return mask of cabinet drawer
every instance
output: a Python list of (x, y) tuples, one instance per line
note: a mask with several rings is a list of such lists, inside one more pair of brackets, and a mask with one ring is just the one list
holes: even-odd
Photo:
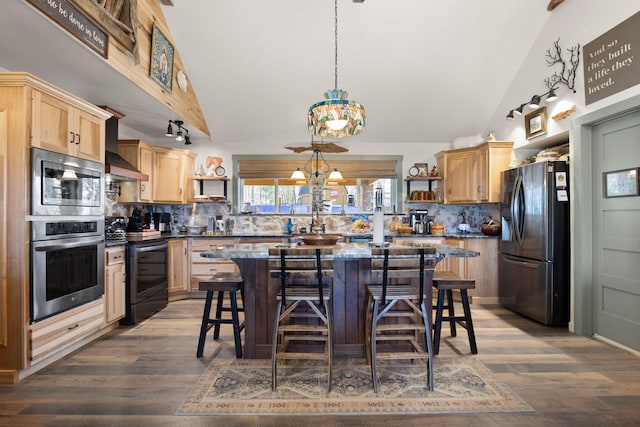
[(211, 250), (211, 245), (216, 246), (231, 245), (237, 243), (237, 239), (235, 238), (221, 239), (191, 238), (191, 250), (194, 252), (198, 252), (207, 251)]
[(192, 264), (191, 272), (192, 276), (202, 276), (209, 277), (217, 272), (236, 272), (237, 268), (236, 264), (232, 262), (224, 262), (220, 263), (196, 264)]
[(125, 261), (125, 249), (123, 245), (122, 247), (118, 247), (110, 248), (106, 249), (105, 254), (105, 265), (107, 266), (126, 262)]
[(34, 363), (91, 334), (101, 329), (104, 321), (104, 309), (103, 300), (100, 299), (44, 320), (30, 326), (30, 361)]

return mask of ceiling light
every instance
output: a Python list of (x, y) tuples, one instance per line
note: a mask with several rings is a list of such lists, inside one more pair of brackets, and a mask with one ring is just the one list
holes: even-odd
[(555, 101), (558, 97), (555, 92), (553, 88), (549, 90), (548, 95), (546, 99), (547, 102), (551, 102)]
[(335, 45), (334, 66), (334, 89), (326, 91), (324, 95), (325, 99), (312, 105), (309, 109), (308, 114), (308, 128), (312, 135), (323, 137), (326, 136), (338, 138), (357, 135), (364, 130), (365, 120), (365, 110), (363, 106), (357, 102), (348, 99), (348, 92), (338, 88), (338, 31), (337, 0), (334, 0)]
[(296, 169), (292, 174), (290, 178), (292, 179), (301, 180), (305, 180), (306, 178), (303, 171), (299, 168), (296, 168)]
[(540, 100), (541, 102), (541, 97), (538, 95), (534, 95), (531, 100), (529, 104), (529, 107), (533, 109), (539, 108)]
[(343, 177), (339, 170), (337, 168), (333, 168), (335, 169), (329, 174), (328, 180), (333, 181), (343, 180)]
[(520, 106), (513, 110), (512, 110), (514, 114), (521, 115), (523, 114), (523, 109), (525, 105), (526, 104), (521, 104)]
[(165, 136), (170, 137), (174, 137), (172, 124), (177, 126), (177, 131), (175, 137), (176, 141), (182, 142), (183, 140), (185, 143), (185, 145), (190, 145), (191, 142), (188, 129), (183, 126), (184, 122), (180, 120), (169, 120), (167, 131)]
[(507, 116), (506, 117), (507, 119), (512, 120), (514, 119), (514, 110), (510, 110)]

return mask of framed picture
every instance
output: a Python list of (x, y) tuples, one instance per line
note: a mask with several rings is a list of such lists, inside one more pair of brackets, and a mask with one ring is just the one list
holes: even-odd
[(633, 168), (603, 173), (604, 198), (636, 196), (640, 195), (639, 189), (640, 173), (640, 168)]
[(154, 22), (152, 36), (152, 43), (150, 71), (150, 76), (165, 89), (171, 93), (172, 88), (174, 55), (174, 47)]
[(525, 116), (525, 122), (526, 138), (531, 139), (541, 135), (545, 134), (547, 130), (547, 124), (546, 107), (542, 107), (526, 115)]

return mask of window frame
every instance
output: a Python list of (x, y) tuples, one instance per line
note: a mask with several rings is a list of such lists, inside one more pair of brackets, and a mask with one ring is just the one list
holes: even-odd
[[(351, 155), (323, 153), (324, 158), (331, 167), (333, 161), (347, 161), (351, 162), (362, 161), (378, 161), (382, 160), (394, 162), (395, 194), (393, 194), (393, 185), (392, 183), (391, 205), (391, 210), (395, 205), (395, 213), (402, 212), (403, 206), (403, 182), (402, 175), (403, 155)], [(232, 155), (233, 170), (232, 181), (232, 200), (237, 212), (241, 212), (244, 204), (244, 200), (242, 200), (242, 187), (243, 178), (240, 178), (240, 162), (253, 160), (258, 161), (289, 161), (304, 164), (312, 155), (311, 151), (299, 154), (281, 155)], [(290, 213), (278, 212), (270, 212), (264, 214), (277, 215), (290, 215)], [(310, 216), (312, 213), (295, 213), (295, 215), (305, 216)], [(276, 186), (278, 181), (278, 177), (263, 177), (266, 178), (273, 178)], [(327, 213), (322, 215), (335, 215), (338, 213)], [(275, 192), (277, 197), (278, 190), (276, 187)], [(292, 166), (291, 172), (296, 168)], [(358, 177), (361, 178), (372, 178), (370, 177)], [(360, 213), (371, 213), (369, 212), (357, 212)]]

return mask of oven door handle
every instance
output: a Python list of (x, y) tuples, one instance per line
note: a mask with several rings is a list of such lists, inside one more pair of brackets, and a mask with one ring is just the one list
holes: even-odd
[(95, 239), (84, 239), (73, 242), (62, 243), (58, 243), (49, 245), (40, 245), (34, 248), (35, 250), (40, 252), (44, 251), (61, 250), (74, 248), (79, 247), (97, 245), (104, 243), (104, 238), (97, 238)]

